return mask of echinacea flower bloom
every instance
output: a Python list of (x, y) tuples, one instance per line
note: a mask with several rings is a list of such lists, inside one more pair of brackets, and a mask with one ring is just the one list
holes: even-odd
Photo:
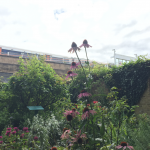
[(12, 132), (10, 133), (14, 135), (16, 134), (16, 131), (14, 131)]
[(123, 150), (126, 150), (124, 149), (129, 148), (131, 150), (133, 149), (134, 150), (133, 146), (128, 146), (128, 143), (124, 142), (120, 142), (122, 143), (118, 146), (115, 147), (118, 149), (123, 148)]
[(79, 47), (81, 48), (83, 46), (88, 48), (91, 47), (93, 47), (89, 45), (87, 40), (86, 39), (82, 42), (84, 43), (80, 46)]
[(73, 119), (72, 112), (73, 111), (69, 111), (65, 110), (67, 112), (63, 113), (67, 120), (67, 121), (71, 121)]
[(70, 130), (69, 128), (69, 130), (65, 130), (61, 136), (60, 138), (64, 139), (68, 139), (69, 138)]
[(98, 101), (93, 101), (94, 104), (98, 103)]
[(80, 50), (80, 48), (76, 46), (78, 45), (74, 42), (72, 42), (71, 47), (71, 48), (67, 51), (71, 53), (72, 52), (73, 53), (77, 50), (81, 51)]
[(57, 148), (56, 147), (52, 147), (52, 149), (50, 150), (57, 150)]
[(77, 116), (75, 115), (79, 115), (79, 114), (78, 110), (77, 112), (75, 108), (72, 109), (72, 114), (73, 118)]
[(80, 62), (76, 63), (77, 62), (72, 62), (71, 67), (70, 69), (74, 69), (78, 68), (78, 67), (80, 64)]
[(67, 112), (63, 113), (67, 120), (67, 121), (71, 121), (78, 113), (79, 115), (79, 112), (75, 110), (73, 110), (69, 111), (65, 110)]
[(92, 95), (84, 90), (82, 90), (80, 94), (79, 93), (78, 98), (87, 97)]
[(8, 131), (12, 129), (13, 128), (7, 128)]
[(26, 133), (30, 132), (28, 131), (27, 129)]
[(0, 140), (1, 139), (4, 137), (0, 136)]
[(71, 71), (68, 71), (67, 74), (66, 79), (68, 79), (68, 77), (71, 77), (79, 75)]
[(27, 131), (28, 129), (28, 127), (24, 127), (23, 130), (23, 131)]
[(87, 118), (89, 118), (90, 114), (94, 115), (96, 112), (97, 111), (91, 110), (90, 111), (88, 107), (85, 107), (83, 111), (83, 115), (80, 117), (82, 117), (82, 121), (83, 120)]
[(0, 144), (4, 143), (2, 142), (4, 141), (0, 141)]
[[(77, 133), (73, 139), (72, 137), (73, 141), (72, 140), (73, 144), (75, 142), (79, 143), (77, 144), (82, 144), (83, 140), (82, 138), (87, 138), (86, 135), (87, 134), (82, 134), (81, 136), (81, 129), (78, 133), (78, 130)], [(71, 144), (70, 146), (72, 146)]]
[(14, 127), (13, 129), (17, 132), (18, 131), (19, 131), (18, 127)]
[(37, 141), (38, 139), (37, 135), (36, 137), (35, 135), (34, 140)]

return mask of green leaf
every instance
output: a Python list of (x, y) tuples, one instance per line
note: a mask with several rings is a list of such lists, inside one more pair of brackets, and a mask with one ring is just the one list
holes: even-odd
[(103, 117), (102, 115), (102, 125), (100, 129), (101, 136), (103, 137), (105, 133), (105, 129)]

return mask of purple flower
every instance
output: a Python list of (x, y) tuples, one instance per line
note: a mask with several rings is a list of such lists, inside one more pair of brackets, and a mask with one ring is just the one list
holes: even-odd
[(14, 135), (16, 134), (16, 131), (14, 131), (12, 132), (10, 133)]
[(5, 135), (8, 135), (6, 136), (10, 135), (11, 131), (6, 131)]
[(83, 46), (88, 48), (91, 47), (93, 47), (89, 45), (87, 40), (86, 39), (82, 42), (84, 43), (80, 46), (79, 47), (81, 48)]
[(28, 131), (27, 129), (26, 133), (30, 132)]
[(122, 149), (125, 150), (127, 148), (131, 149), (129, 150), (133, 149), (134, 150), (133, 146), (128, 146), (128, 143), (124, 142), (120, 142), (122, 143), (118, 146), (116, 146), (116, 149), (124, 148)]
[(84, 90), (82, 90), (80, 94), (79, 93), (78, 98), (87, 97), (92, 95)]
[(70, 129), (69, 130), (65, 130), (61, 136), (60, 138), (65, 139), (69, 139)]
[(38, 139), (37, 135), (36, 137), (35, 135), (34, 140), (37, 141)]
[(11, 130), (13, 128), (7, 128), (7, 130)]
[(23, 130), (23, 131), (27, 131), (28, 129), (28, 127), (24, 127)]
[(18, 131), (19, 131), (18, 127), (14, 127), (13, 129), (17, 132)]
[(87, 118), (89, 118), (90, 114), (94, 115), (96, 112), (97, 111), (91, 110), (90, 111), (88, 107), (85, 107), (83, 111), (83, 115), (80, 117), (82, 117), (82, 121), (83, 120)]
[(0, 140), (1, 139), (4, 137), (0, 136)]
[(2, 142), (4, 141), (0, 141), (0, 144), (4, 143)]
[[(82, 144), (83, 140), (83, 138), (87, 138), (86, 134), (82, 134), (81, 136), (81, 130), (78, 132), (77, 130), (77, 135), (76, 133), (75, 137), (71, 138), (74, 140), (72, 141), (73, 143), (77, 142), (78, 144)], [(70, 144), (71, 147), (73, 144)]]
[(70, 69), (74, 69), (78, 68), (78, 65), (80, 65), (80, 62), (76, 63), (77, 62), (72, 62), (71, 67)]
[(77, 74), (72, 72), (73, 71), (68, 71), (67, 74), (66, 78), (67, 80), (69, 76), (70, 77), (77, 76)]
[(73, 41), (71, 47), (68, 51), (68, 52), (72, 52), (73, 53), (77, 50), (81, 51), (80, 50), (80, 48), (76, 46), (78, 45), (74, 42)]

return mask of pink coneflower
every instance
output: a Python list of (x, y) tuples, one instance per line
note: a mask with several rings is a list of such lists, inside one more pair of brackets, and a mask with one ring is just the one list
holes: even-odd
[(16, 134), (16, 131), (14, 131), (12, 132), (10, 133), (14, 135)]
[(98, 101), (93, 101), (94, 104), (98, 103)]
[(67, 130), (67, 128), (65, 128), (63, 133), (60, 138), (64, 139), (68, 139), (69, 138), (70, 130), (71, 129)]
[(28, 131), (27, 129), (26, 133), (30, 132)]
[(83, 46), (88, 48), (91, 47), (93, 47), (89, 45), (87, 40), (86, 39), (82, 42), (84, 43), (80, 46), (79, 47), (81, 48)]
[(0, 144), (4, 143), (2, 142), (4, 141), (0, 141)]
[(73, 118), (77, 116), (75, 115), (79, 115), (79, 114), (78, 110), (77, 112), (75, 108), (72, 109), (72, 114)]
[(74, 69), (78, 68), (78, 67), (80, 64), (80, 62), (76, 63), (77, 62), (72, 62), (71, 67), (70, 69)]
[(27, 131), (28, 129), (28, 127), (23, 127), (23, 131)]
[(89, 118), (90, 114), (94, 115), (96, 112), (97, 111), (91, 110), (90, 111), (88, 107), (85, 107), (83, 111), (83, 115), (80, 117), (82, 117), (82, 121), (83, 120), (87, 118)]
[(73, 111), (69, 111), (65, 110), (67, 112), (63, 113), (67, 120), (67, 121), (71, 121), (73, 119), (72, 112)]
[(37, 141), (38, 139), (37, 135), (36, 137), (35, 135), (34, 140)]
[(69, 111), (65, 110), (67, 112), (63, 113), (67, 120), (67, 121), (71, 121), (74, 117), (77, 117), (75, 116), (79, 114), (79, 112), (75, 110), (73, 110)]
[[(83, 140), (83, 138), (87, 138), (85, 133), (84, 135), (83, 133), (81, 136), (81, 129), (78, 133), (78, 130), (77, 133), (73, 139), (72, 137), (73, 141), (72, 140), (73, 143), (76, 142), (79, 144), (82, 144)], [(73, 144), (69, 145), (72, 146), (72, 145)]]
[(1, 139), (4, 137), (0, 136), (0, 140)]
[(70, 77), (77, 76), (78, 74), (71, 72), (73, 71), (68, 71), (67, 74), (66, 78), (67, 80), (69, 76)]
[(19, 131), (18, 127), (14, 127), (13, 129), (17, 132), (18, 131)]
[(12, 129), (13, 128), (7, 128), (8, 131)]
[(124, 142), (120, 142), (122, 143), (118, 146), (115, 147), (118, 149), (123, 148), (123, 150), (125, 150), (127, 148), (131, 149), (129, 150), (133, 149), (134, 150), (133, 146), (128, 146), (128, 143)]
[(92, 95), (84, 90), (82, 90), (80, 94), (79, 93), (78, 98), (87, 97)]
[(80, 48), (76, 46), (78, 45), (74, 42), (72, 42), (71, 47), (71, 48), (67, 51), (71, 53), (72, 52), (73, 53), (77, 50), (81, 51), (80, 50)]

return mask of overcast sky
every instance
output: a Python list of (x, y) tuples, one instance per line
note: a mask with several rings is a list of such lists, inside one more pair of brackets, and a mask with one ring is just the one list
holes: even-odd
[[(79, 47), (85, 38), (92, 47), (93, 48), (88, 48), (88, 56), (90, 60), (94, 60), (99, 62), (110, 63), (114, 62), (113, 58), (109, 58), (115, 53), (111, 50), (116, 48), (116, 53), (133, 57), (137, 54), (138, 56), (148, 54), (150, 57), (150, 0), (0, 0), (0, 45), (2, 45), (36, 51), (43, 52), (72, 57), (76, 57), (76, 55), (68, 53), (72, 43), (75, 42)], [(81, 58), (87, 58), (82, 47), (82, 51), (78, 53)]]

